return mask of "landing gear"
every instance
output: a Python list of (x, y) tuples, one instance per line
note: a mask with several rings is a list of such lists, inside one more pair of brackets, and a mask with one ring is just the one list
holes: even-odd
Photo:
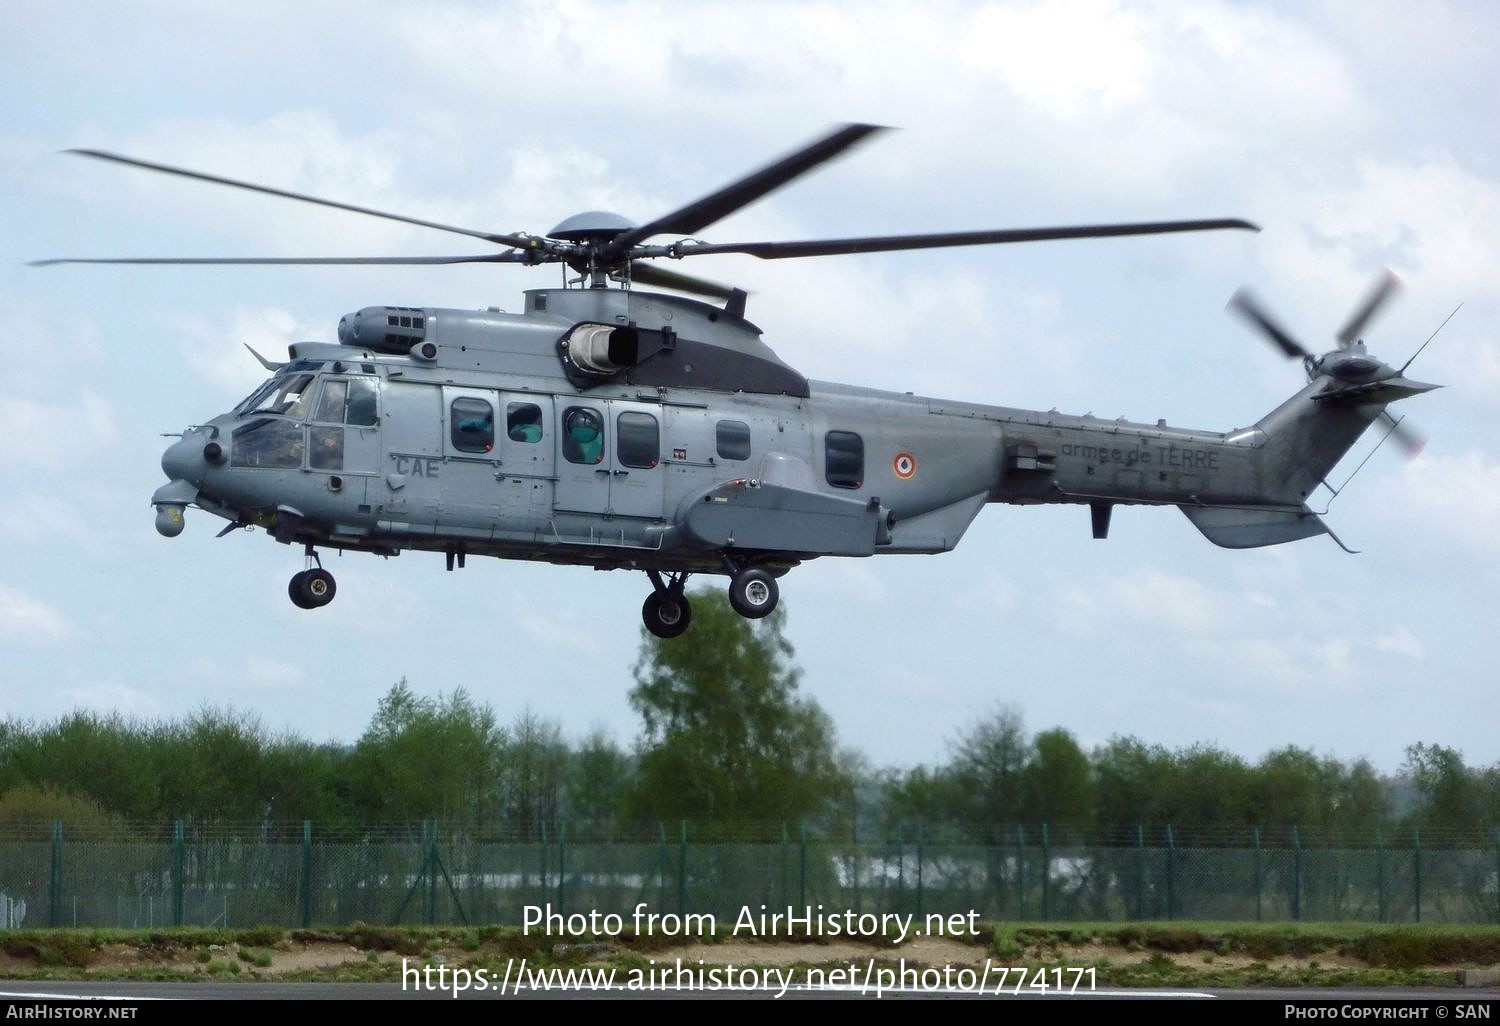
[(308, 546), (307, 553), (309, 562), (318, 564), (293, 575), (289, 582), (288, 591), (291, 601), (300, 608), (305, 609), (321, 608), (331, 602), (336, 595), (336, 583), (332, 574), (321, 567), (321, 563), (313, 547)]
[(691, 606), (684, 593), (684, 585), (688, 575), (684, 573), (670, 575), (670, 583), (664, 581), (659, 573), (653, 570), (648, 572), (655, 589), (646, 599), (642, 609), (643, 624), (653, 635), (665, 639), (678, 637), (688, 629), (692, 616)]
[(728, 595), (732, 608), (743, 617), (751, 619), (763, 618), (774, 611), (779, 601), (779, 588), (773, 575), (764, 570), (753, 568), (743, 568), (733, 574), (729, 588)]

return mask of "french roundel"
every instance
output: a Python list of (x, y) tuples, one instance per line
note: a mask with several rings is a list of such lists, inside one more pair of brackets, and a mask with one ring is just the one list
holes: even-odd
[(895, 476), (901, 480), (910, 480), (915, 474), (917, 470), (917, 461), (915, 456), (907, 451), (896, 454), (892, 465)]

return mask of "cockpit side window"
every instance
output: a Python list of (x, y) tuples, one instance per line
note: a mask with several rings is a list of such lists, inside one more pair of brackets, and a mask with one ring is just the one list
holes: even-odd
[(375, 378), (357, 377), (349, 379), (348, 388), (347, 423), (352, 426), (370, 427), (378, 423), (377, 408), (377, 389)]
[(332, 423), (342, 423), (344, 419), (344, 411), (347, 399), (348, 381), (327, 378), (324, 382), (312, 419), (319, 422)]

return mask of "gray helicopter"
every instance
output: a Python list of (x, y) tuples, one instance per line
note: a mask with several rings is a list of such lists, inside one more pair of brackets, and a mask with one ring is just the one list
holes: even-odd
[[(319, 548), (397, 555), (405, 550), (444, 552), (449, 571), (478, 555), (646, 572), (653, 586), (641, 611), (646, 628), (661, 638), (677, 637), (692, 621), (684, 584), (694, 574), (727, 574), (731, 604), (745, 618), (763, 618), (778, 606), (778, 577), (809, 558), (950, 552), (986, 503), (1088, 505), (1094, 538), (1105, 538), (1115, 504), (1176, 505), (1211, 542), (1232, 548), (1273, 545), (1331, 532), (1306, 501), (1341, 457), (1377, 418), (1410, 447), (1417, 440), (1385, 411), (1388, 403), (1433, 389), (1368, 355), (1359, 336), (1395, 286), (1384, 278), (1339, 334), (1337, 348), (1319, 357), (1285, 332), (1244, 292), (1230, 304), (1307, 370), (1307, 385), (1250, 428), (1215, 432), (948, 401), (809, 380), (778, 358), (746, 316), (746, 293), (647, 262), (733, 252), (774, 259), (1031, 241), (1258, 228), (1238, 218), (780, 242), (708, 244), (689, 237), (869, 137), (877, 126), (846, 125), (753, 174), (643, 226), (603, 211), (575, 215), (544, 236), (496, 233), (451, 226), (93, 150), (70, 153), (469, 236), (505, 248), (482, 255), (408, 257), (68, 259), (53, 263), (406, 265), (472, 263), (564, 264), (580, 276), (561, 287), (528, 291), (523, 313), (375, 306), (342, 317), (336, 343), (293, 343), (286, 363), (259, 358), (273, 376), (233, 409), (185, 431), (161, 457), (168, 482), (152, 495), (158, 532), (170, 538), (182, 532), (186, 507), (195, 506), (229, 521), (219, 535), (256, 525), (305, 551), (306, 564), (288, 583), (291, 601), (308, 610), (331, 602), (337, 585), (319, 559)], [(636, 291), (639, 284), (704, 298)]]

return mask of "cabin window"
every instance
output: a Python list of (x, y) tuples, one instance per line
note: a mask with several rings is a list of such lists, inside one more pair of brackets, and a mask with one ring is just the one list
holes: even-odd
[(627, 412), (620, 414), (617, 420), (617, 436), (618, 456), (621, 464), (626, 467), (648, 469), (658, 465), (660, 454), (658, 423), (655, 417), (645, 413)]
[(719, 420), (716, 427), (717, 455), (722, 459), (740, 461), (749, 459), (751, 452), (750, 430), (749, 425), (743, 422), (731, 420)]
[(603, 418), (593, 409), (569, 406), (563, 413), (562, 449), (565, 459), (570, 463), (590, 465), (602, 462), (604, 455)]
[(366, 427), (378, 424), (377, 409), (377, 387), (374, 378), (353, 378), (348, 381), (348, 400), (346, 421), (349, 425)]
[(513, 441), (530, 444), (539, 442), (543, 436), (542, 411), (538, 405), (530, 403), (513, 403), (507, 406), (507, 435)]
[(853, 432), (839, 431), (829, 431), (825, 436), (825, 473), (827, 482), (836, 488), (855, 489), (862, 487), (864, 467), (864, 448), (861, 436)]
[(450, 411), (450, 433), (453, 447), (459, 451), (473, 453), (485, 453), (492, 450), (494, 441), (494, 419), (493, 408), (487, 400), (463, 397), (452, 400)]

